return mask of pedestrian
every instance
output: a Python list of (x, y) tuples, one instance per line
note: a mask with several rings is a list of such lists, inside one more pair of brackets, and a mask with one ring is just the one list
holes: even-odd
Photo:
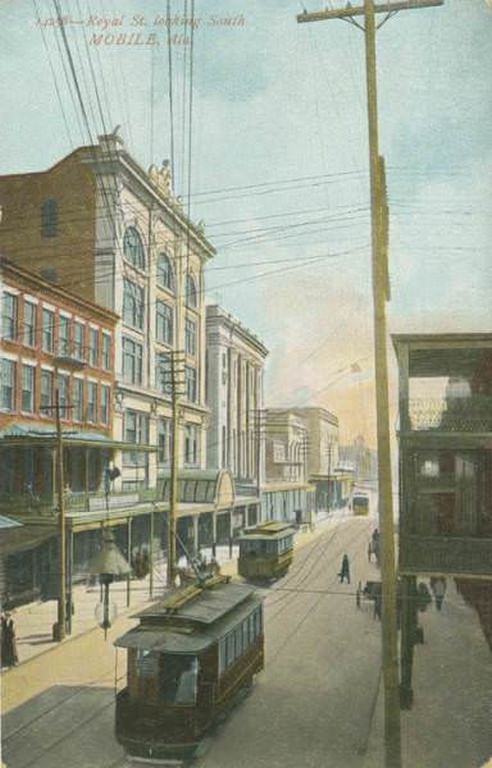
[(9, 667), (17, 665), (18, 661), (18, 658), (16, 642), (15, 625), (10, 613), (7, 613), (2, 616), (1, 622), (2, 638), (1, 642), (2, 660), (2, 667)]
[(146, 547), (141, 556), (141, 567), (142, 577), (145, 578), (149, 574), (150, 568), (150, 556)]
[(374, 607), (374, 618), (381, 620), (382, 616), (382, 589), (381, 584), (376, 584), (373, 591)]
[(362, 588), (362, 584), (359, 580), (356, 595), (356, 605), (360, 610), (361, 602)]
[(431, 589), (434, 595), (435, 602), (437, 610), (441, 611), (443, 602), (447, 587), (445, 578), (440, 577), (431, 577), (430, 583)]
[(350, 584), (350, 568), (348, 555), (344, 553), (342, 560), (341, 569), (338, 575), (339, 575), (340, 583), (343, 583), (347, 578), (347, 583)]

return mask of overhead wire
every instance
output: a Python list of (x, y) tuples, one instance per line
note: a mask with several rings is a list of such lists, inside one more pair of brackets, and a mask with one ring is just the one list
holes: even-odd
[(168, 72), (169, 94), (169, 107), (170, 129), (170, 155), (172, 174), (176, 176), (175, 155), (175, 142), (174, 115), (173, 92), (173, 58), (172, 51), (171, 28), (171, 0), (167, 0), (167, 5), (166, 9), (167, 17), (167, 36), (168, 58)]

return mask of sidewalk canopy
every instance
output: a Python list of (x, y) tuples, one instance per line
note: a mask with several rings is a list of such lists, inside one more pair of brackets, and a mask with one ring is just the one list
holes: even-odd
[(55, 536), (56, 534), (54, 527), (45, 525), (19, 525), (19, 527), (5, 529), (0, 529), (0, 555), (8, 555), (36, 548), (40, 544)]
[[(228, 469), (213, 469), (211, 470), (180, 470), (179, 475), (179, 501), (186, 503), (204, 503), (213, 504), (218, 508), (227, 508), (234, 504), (235, 494), (234, 478)], [(162, 500), (168, 501), (170, 497), (170, 474), (166, 473), (160, 477), (163, 481), (162, 494)]]
[[(44, 425), (14, 425), (0, 432), (0, 447), (10, 447), (19, 446), (23, 447), (48, 446), (55, 447), (57, 436), (55, 429)], [(105, 435), (95, 432), (63, 429), (62, 434), (64, 446), (79, 446), (109, 448), (113, 448), (143, 452), (157, 452), (159, 447), (142, 444), (136, 444), (115, 440)]]
[(18, 522), (18, 521), (8, 517), (0, 515), (0, 536), (4, 531), (9, 529), (18, 527), (22, 527), (22, 523)]

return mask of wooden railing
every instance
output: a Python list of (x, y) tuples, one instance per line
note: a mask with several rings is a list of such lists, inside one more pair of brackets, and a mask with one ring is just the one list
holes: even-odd
[[(443, 398), (428, 398), (411, 399), (405, 402), (408, 409), (408, 428), (412, 431), (432, 431), (465, 433), (482, 433), (492, 432), (492, 397), (474, 395), (467, 397)], [(401, 420), (401, 425), (405, 420)]]
[[(0, 499), (0, 514), (11, 516), (56, 516), (58, 509), (58, 498), (57, 493), (39, 497), (35, 494), (11, 495), (4, 494)], [(67, 513), (80, 512), (91, 513), (106, 510), (106, 498), (102, 490), (88, 493), (70, 492), (65, 493), (65, 509)], [(108, 507), (110, 511), (124, 509), (142, 503), (154, 501), (156, 497), (156, 489), (139, 489), (133, 492), (111, 493), (108, 500)]]

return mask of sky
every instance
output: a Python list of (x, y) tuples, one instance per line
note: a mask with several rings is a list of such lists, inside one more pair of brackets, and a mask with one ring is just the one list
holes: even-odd
[[(1, 125), (0, 174), (45, 169), (77, 146), (118, 124), (128, 149), (144, 167), (173, 159), (175, 192), (183, 196), (195, 221), (203, 220), (217, 254), (206, 273), (207, 300), (220, 303), (263, 339), (270, 351), (266, 375), (266, 405), (319, 404), (339, 415), (342, 443), (362, 433), (370, 444), (375, 443), (368, 156), (363, 33), (341, 20), (296, 24), (303, 3), (281, 0), (171, 0), (173, 123), (170, 118), (168, 41), (165, 2), (134, 0), (58, 0), (89, 124), (84, 126), (69, 74), (63, 68), (61, 36), (54, 26), (55, 3), (50, 0), (1, 0), (0, 7)], [(444, 6), (399, 12), (380, 28), (377, 38), (380, 151), (385, 156), (390, 213), (390, 268), (392, 293), (388, 308), (388, 332), (492, 331), (490, 300), (492, 285), (491, 109), (492, 9), (486, 0), (446, 0)], [(397, 375), (393, 352), (389, 344), (392, 428), (396, 423)], [(303, 0), (308, 11), (345, 5), (337, 0)], [(193, 7), (194, 33), (189, 24)]]

